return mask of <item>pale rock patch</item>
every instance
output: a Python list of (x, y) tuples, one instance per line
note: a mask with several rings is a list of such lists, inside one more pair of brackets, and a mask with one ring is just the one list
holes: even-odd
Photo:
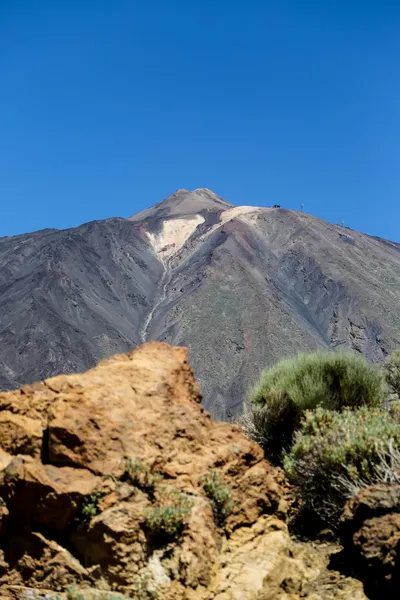
[(163, 222), (161, 233), (154, 233), (147, 232), (148, 237), (154, 250), (161, 260), (165, 261), (180, 249), (196, 230), (197, 226), (205, 221), (201, 215), (197, 214), (185, 218), (173, 219), (168, 219)]

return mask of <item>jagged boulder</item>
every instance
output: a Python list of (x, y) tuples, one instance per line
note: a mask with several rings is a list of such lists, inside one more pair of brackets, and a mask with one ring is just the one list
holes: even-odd
[(364, 599), (359, 583), (347, 579), (336, 585), (326, 574), (327, 557), (316, 549), (303, 560), (304, 550), (290, 540), (285, 522), (287, 489), (282, 472), (264, 461), (261, 448), (247, 438), (237, 426), (213, 422), (200, 403), (200, 391), (187, 360), (187, 350), (153, 342), (126, 354), (102, 361), (96, 368), (81, 375), (59, 376), (14, 392), (0, 393), (0, 587), (4, 598), (23, 598), (30, 588), (33, 595), (54, 593), (63, 598), (69, 585), (77, 586), (88, 599), (113, 590), (138, 599), (189, 600), (233, 600)]

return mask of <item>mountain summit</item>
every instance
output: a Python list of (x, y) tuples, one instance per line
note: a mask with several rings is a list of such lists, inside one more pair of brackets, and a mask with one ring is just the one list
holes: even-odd
[(184, 216), (194, 214), (202, 214), (205, 212), (220, 212), (234, 206), (227, 202), (222, 198), (207, 188), (201, 188), (191, 191), (180, 189), (166, 199), (152, 207), (130, 217), (131, 221), (140, 221), (154, 217), (161, 218), (166, 218), (174, 216)]
[(389, 351), (400, 345), (400, 245), (325, 222), (310, 215), (276, 208), (232, 205), (206, 188), (192, 191), (179, 190), (162, 202), (127, 219), (116, 218), (92, 222), (66, 231), (48, 230), (0, 240), (0, 389), (8, 389), (60, 373), (83, 371), (108, 355), (127, 351), (148, 340), (159, 340), (189, 347), (191, 363), (201, 384), (206, 407), (218, 418), (230, 419), (239, 411), (247, 391), (259, 376), (260, 370), (284, 356), (320, 348), (347, 349), (363, 354), (373, 362), (381, 362)]

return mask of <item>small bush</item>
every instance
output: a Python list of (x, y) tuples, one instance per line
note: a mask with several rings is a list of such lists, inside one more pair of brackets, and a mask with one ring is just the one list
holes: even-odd
[(363, 478), (351, 478), (346, 475), (339, 478), (339, 485), (347, 492), (347, 496), (351, 497), (355, 495), (362, 489), (372, 485), (381, 483), (395, 485), (400, 485), (400, 447), (391, 440), (381, 445), (383, 446), (377, 449), (376, 461), (372, 462), (371, 475), (367, 479)]
[(393, 351), (383, 364), (384, 375), (388, 385), (396, 394), (400, 395), (400, 349), (396, 349), (398, 350)]
[(149, 465), (137, 459), (127, 458), (125, 465), (125, 478), (135, 487), (140, 489), (152, 498), (154, 498), (155, 490), (158, 483), (162, 480), (162, 476), (160, 473), (154, 472)]
[(289, 480), (295, 485), (306, 508), (314, 511), (329, 525), (335, 527), (347, 499), (351, 494), (351, 484), (358, 485), (360, 481), (373, 483), (376, 479), (377, 474), (383, 462), (389, 460), (394, 449), (400, 449), (400, 426), (392, 420), (388, 412), (377, 409), (362, 407), (353, 411), (347, 408), (340, 413), (320, 408), (305, 413), (301, 429), (295, 434), (295, 442), (290, 452), (285, 458), (284, 467)]
[(223, 481), (215, 471), (211, 471), (209, 476), (205, 475), (201, 478), (201, 482), (206, 495), (210, 500), (215, 522), (218, 526), (223, 526), (227, 518), (230, 514), (233, 508), (232, 492), (223, 485)]
[(162, 488), (160, 492), (157, 506), (145, 512), (145, 520), (146, 526), (152, 535), (170, 538), (175, 538), (179, 537), (187, 525), (188, 518), (191, 511), (191, 503), (189, 498), (186, 494), (181, 493), (174, 489)]
[(81, 507), (80, 516), (78, 520), (85, 522), (89, 521), (101, 512), (99, 504), (105, 493), (101, 491), (96, 491), (84, 497)]
[(263, 441), (264, 450), (268, 459), (277, 464), (281, 463), (283, 453), (289, 450), (292, 444), (294, 432), (298, 427), (305, 411), (321, 407), (331, 410), (339, 411), (346, 407), (357, 408), (363, 406), (380, 406), (384, 399), (384, 387), (382, 373), (378, 368), (368, 364), (362, 357), (346, 353), (319, 352), (308, 354), (300, 354), (297, 358), (284, 360), (262, 373), (260, 381), (250, 393), (250, 402), (258, 409), (254, 413), (255, 424)]

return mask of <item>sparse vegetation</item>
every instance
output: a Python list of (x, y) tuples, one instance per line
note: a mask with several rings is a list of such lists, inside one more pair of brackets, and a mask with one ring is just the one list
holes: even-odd
[(227, 518), (230, 514), (233, 508), (232, 493), (230, 490), (225, 487), (221, 478), (216, 471), (212, 470), (209, 475), (204, 475), (201, 480), (205, 494), (210, 500), (215, 522), (218, 526), (223, 526)]
[[(75, 585), (72, 585), (67, 588), (67, 600), (129, 600), (131, 597), (118, 592), (104, 591), (98, 590), (94, 588), (82, 588)], [(138, 600), (157, 600), (157, 593), (149, 585), (149, 581), (150, 577), (146, 575), (137, 575), (135, 579), (135, 593), (134, 598)], [(50, 600), (47, 596), (42, 600)]]
[(353, 410), (345, 407), (341, 413), (320, 408), (305, 413), (301, 428), (295, 435), (295, 443), (285, 458), (284, 467), (290, 481), (296, 485), (298, 492), (306, 507), (313, 510), (326, 522), (335, 527), (346, 500), (357, 487), (382, 480), (394, 480), (398, 475), (390, 471), (399, 467), (400, 427), (391, 417), (389, 412), (374, 408), (363, 407)]
[(289, 451), (293, 442), (293, 433), (299, 426), (305, 411), (321, 407), (333, 411), (340, 411), (346, 407), (356, 409), (362, 406), (372, 407), (382, 405), (385, 389), (382, 373), (377, 367), (370, 365), (361, 357), (347, 353), (325, 352), (307, 354), (300, 354), (297, 358), (284, 360), (262, 373), (259, 383), (251, 391), (250, 400), (253, 405), (252, 413), (254, 425), (267, 457), (273, 463), (280, 464), (284, 453)]
[[(129, 597), (120, 593), (116, 592), (104, 591), (93, 588), (81, 588), (75, 585), (71, 585), (66, 589), (67, 595), (67, 600), (129, 600)], [(144, 597), (138, 596), (138, 599), (142, 600), (147, 600), (148, 596)], [(50, 600), (47, 597), (46, 600)]]
[(386, 381), (388, 385), (394, 393), (400, 395), (400, 348), (391, 353), (384, 363), (383, 368)]
[(156, 585), (153, 578), (149, 572), (143, 571), (133, 576), (134, 592), (134, 598), (138, 600), (158, 600), (159, 596)]
[(85, 497), (81, 506), (80, 516), (79, 520), (83, 522), (88, 522), (93, 518), (100, 513), (100, 501), (104, 495), (104, 492), (100, 491), (95, 491)]
[(146, 527), (152, 535), (157, 535), (169, 538), (178, 538), (186, 527), (191, 510), (191, 502), (187, 494), (182, 493), (172, 488), (163, 487), (159, 492), (156, 506), (145, 513), (145, 519)]
[(162, 476), (160, 473), (153, 471), (149, 464), (137, 459), (127, 458), (125, 465), (125, 478), (135, 487), (140, 489), (153, 499), (155, 496), (155, 489), (158, 483), (162, 480)]
[(357, 478), (352, 478), (345, 476), (339, 478), (339, 482), (341, 486), (347, 493), (348, 497), (354, 496), (362, 489), (371, 485), (380, 483), (398, 485), (400, 484), (400, 446), (391, 440), (383, 444), (382, 448), (377, 449), (376, 456), (376, 460), (372, 465), (372, 472), (369, 479)]
[(173, 488), (157, 486), (163, 479), (161, 474), (153, 470), (151, 466), (138, 459), (127, 458), (125, 465), (125, 471), (123, 477), (132, 485), (143, 491), (154, 503), (153, 507), (145, 511), (145, 524), (148, 531), (153, 538), (159, 537), (158, 542), (179, 537), (185, 528), (191, 511), (191, 503), (189, 497)]

